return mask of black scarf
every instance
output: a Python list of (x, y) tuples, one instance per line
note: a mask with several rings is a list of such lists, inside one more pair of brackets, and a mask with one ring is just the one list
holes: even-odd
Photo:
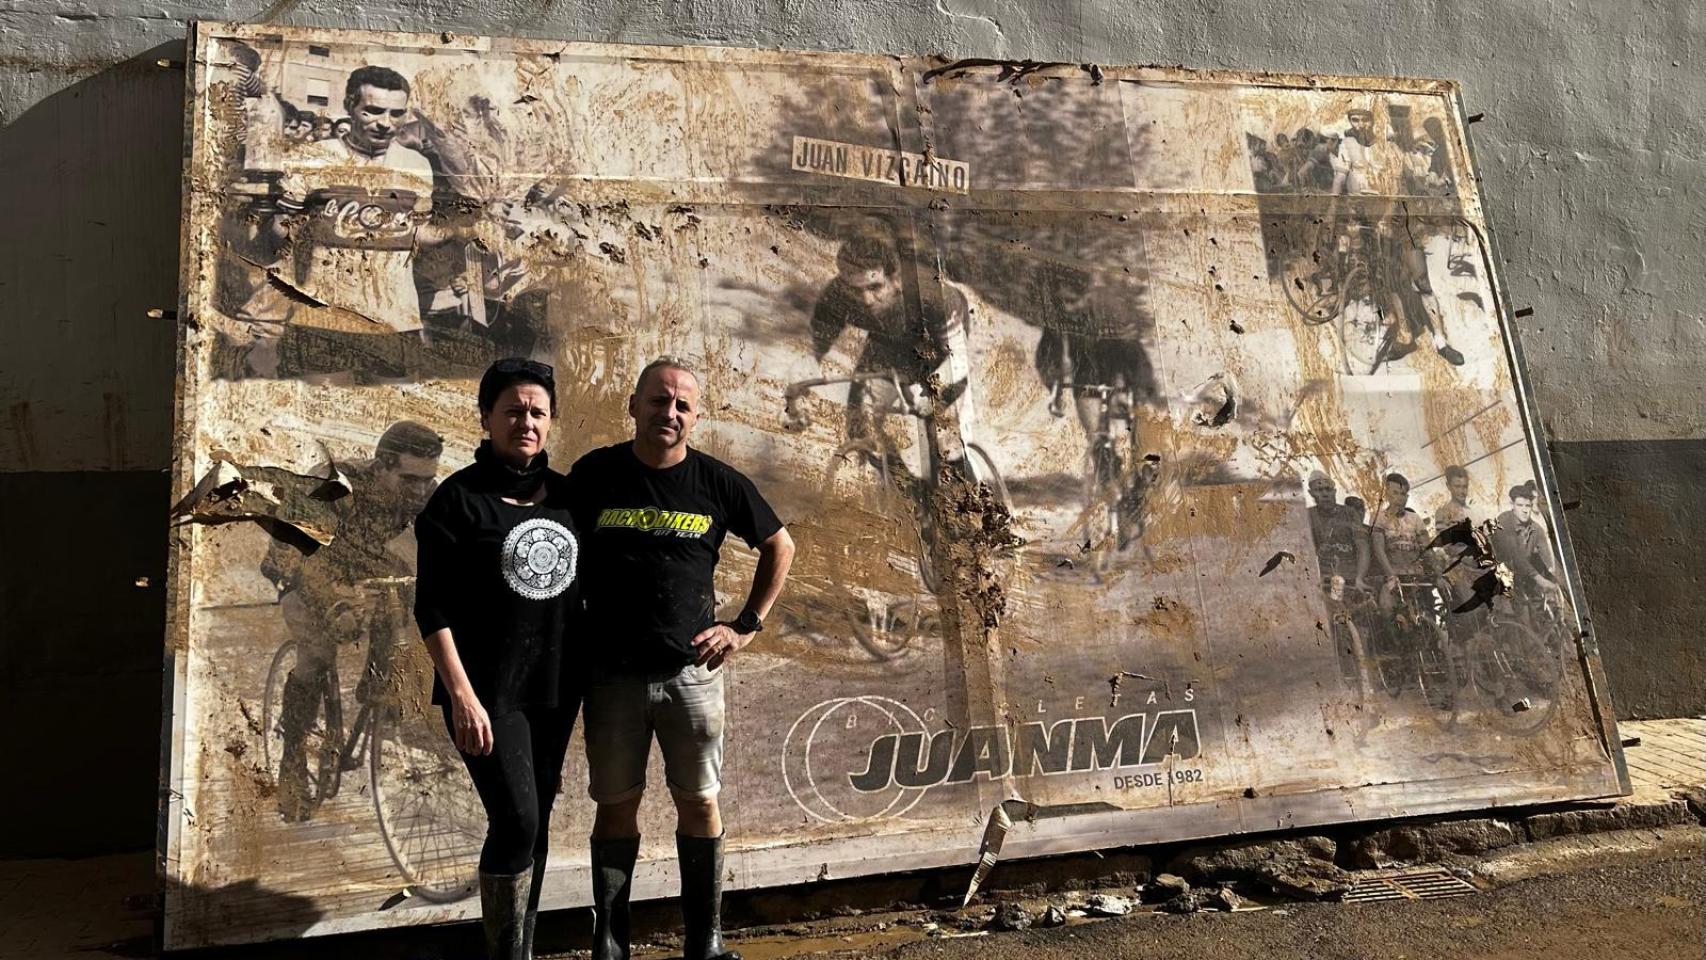
[(495, 452), (489, 440), (483, 440), (475, 452), (475, 478), (480, 489), (494, 495), (516, 499), (527, 499), (537, 490), (548, 475), (548, 453), (543, 451), (534, 457), (526, 469), (518, 469), (503, 461)]

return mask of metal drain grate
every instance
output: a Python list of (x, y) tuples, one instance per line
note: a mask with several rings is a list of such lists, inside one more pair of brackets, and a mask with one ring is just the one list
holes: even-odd
[(1445, 871), (1432, 870), (1366, 875), (1357, 879), (1343, 899), (1347, 902), (1364, 902), (1415, 899), (1437, 899), (1469, 895), (1478, 892), (1473, 885)]

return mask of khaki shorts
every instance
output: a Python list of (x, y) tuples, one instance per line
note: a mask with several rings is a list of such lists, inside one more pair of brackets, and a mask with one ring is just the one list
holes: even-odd
[(654, 735), (663, 758), (665, 777), (672, 795), (684, 799), (711, 799), (720, 792), (725, 713), (723, 671), (690, 664), (674, 674), (646, 675), (596, 674), (584, 697), (584, 733), (589, 772), (589, 794), (597, 804), (627, 803), (643, 794), (650, 751)]

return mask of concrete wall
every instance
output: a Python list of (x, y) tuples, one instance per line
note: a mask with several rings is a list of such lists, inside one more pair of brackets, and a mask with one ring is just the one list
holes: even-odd
[(83, 852), (151, 844), (158, 678), (172, 393), (174, 325), (145, 311), (175, 304), (182, 74), (153, 62), (180, 59), (186, 20), (198, 18), (631, 42), (691, 43), (1352, 73), (1446, 76), (1464, 83), (1489, 208), (1514, 304), (1535, 310), (1520, 324), (1530, 367), (1570, 515), (1618, 711), (1628, 717), (1706, 712), (1706, 667), (1697, 651), (1706, 617), (1698, 544), (1706, 527), (1706, 503), (1693, 485), (1706, 458), (1706, 221), (1697, 202), (1706, 179), (1706, 116), (1692, 107), (1705, 97), (1706, 12), (1685, 1), (1602, 3), (1514, 0), (1492, 5), (1421, 0), (1403, 5), (1288, 0), (1158, 3), (957, 0), (589, 2), (367, 2), (336, 7), (309, 3), (58, 3), (20, 0), (0, 11), (0, 222), (12, 227), (0, 241), (0, 542), (0, 697), (37, 739), (6, 738), (6, 765), (32, 785), (0, 794), (0, 822), (35, 825), (0, 839), (0, 854)]

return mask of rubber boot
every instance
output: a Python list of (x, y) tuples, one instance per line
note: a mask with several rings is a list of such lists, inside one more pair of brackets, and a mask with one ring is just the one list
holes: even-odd
[(684, 922), (684, 960), (740, 960), (740, 954), (727, 948), (723, 941), (721, 929), (721, 895), (724, 871), (723, 838), (693, 837), (677, 834), (681, 892), (681, 906)]
[(638, 837), (609, 839), (592, 839), (590, 843), (592, 874), (594, 925), (591, 960), (630, 960), (630, 902), (633, 872), (640, 841)]
[(488, 960), (526, 960), (524, 949), (524, 936), (526, 925), (526, 915), (534, 871), (530, 868), (514, 875), (493, 874), (482, 871), (479, 875), (481, 905)]
[(546, 862), (545, 858), (541, 855), (536, 857), (532, 872), (524, 920), (523, 943), (523, 955), (526, 960), (534, 960), (534, 940)]

